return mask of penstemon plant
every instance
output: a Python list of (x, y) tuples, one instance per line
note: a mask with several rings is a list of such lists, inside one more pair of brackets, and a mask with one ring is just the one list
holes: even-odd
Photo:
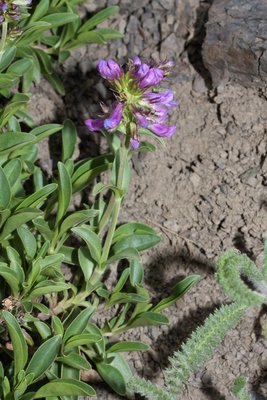
[[(110, 82), (115, 94), (115, 101), (111, 107), (102, 104), (103, 114), (95, 120), (90, 119), (85, 122), (89, 129), (100, 131), (108, 141), (110, 154), (74, 162), (73, 157), (77, 136), (75, 125), (68, 119), (62, 124), (48, 124), (37, 127), (25, 110), (30, 101), (29, 95), (17, 93), (1, 112), (0, 157), (0, 299), (2, 306), (0, 317), (0, 377), (2, 384), (0, 388), (0, 397), (6, 400), (70, 397), (74, 399), (78, 396), (95, 396), (93, 387), (81, 380), (81, 372), (94, 368), (117, 394), (133, 398), (134, 391), (128, 384), (132, 376), (131, 370), (122, 355), (123, 352), (148, 350), (148, 345), (138, 341), (119, 341), (119, 334), (136, 327), (169, 324), (168, 319), (161, 312), (185, 294), (199, 279), (198, 275), (189, 276), (175, 285), (171, 295), (153, 306), (149, 300), (149, 294), (143, 285), (144, 272), (140, 253), (158, 244), (161, 239), (155, 230), (143, 223), (129, 222), (118, 226), (119, 210), (126, 196), (130, 178), (129, 160), (132, 154), (141, 151), (155, 152), (156, 146), (142, 139), (153, 137), (164, 145), (164, 137), (170, 137), (177, 127), (165, 125), (169, 107), (176, 107), (173, 92), (168, 89), (161, 89), (161, 83), (168, 84), (168, 77), (172, 62), (144, 63), (137, 57), (129, 61), (124, 69), (112, 60), (98, 62), (98, 69), (101, 75)], [(58, 131), (62, 131), (62, 157), (58, 164), (57, 173), (48, 181), (41, 169), (34, 164), (38, 154), (37, 142)], [(72, 196), (86, 188), (100, 173), (111, 170), (110, 185), (97, 184), (93, 192), (96, 196), (104, 190), (112, 192), (108, 204), (99, 198), (91, 205), (84, 204), (84, 208), (72, 213), (68, 212)], [(114, 287), (106, 286), (104, 273), (110, 264), (126, 259), (129, 264), (124, 269)], [(63, 262), (72, 266), (73, 276), (68, 282), (60, 268)], [(106, 318), (102, 325), (98, 324), (99, 317), (109, 308), (114, 308), (113, 319)], [(22, 123), (28, 127), (27, 133), (22, 131)], [(115, 343), (108, 338), (118, 337)]]

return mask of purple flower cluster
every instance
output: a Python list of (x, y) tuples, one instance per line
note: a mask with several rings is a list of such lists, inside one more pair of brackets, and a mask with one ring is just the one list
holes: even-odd
[(108, 80), (115, 90), (116, 100), (110, 108), (101, 102), (103, 113), (98, 119), (89, 119), (85, 121), (86, 126), (92, 131), (97, 131), (104, 128), (109, 132), (113, 132), (122, 125), (129, 126), (131, 136), (130, 141), (133, 148), (136, 149), (140, 146), (140, 136), (138, 131), (138, 127), (146, 128), (155, 134), (161, 137), (171, 137), (176, 130), (176, 126), (168, 126), (163, 124), (167, 118), (168, 108), (178, 106), (178, 103), (174, 102), (174, 96), (172, 90), (166, 90), (161, 92), (159, 86), (161, 82), (168, 81), (168, 76), (173, 65), (173, 61), (168, 61), (157, 63), (153, 60), (148, 63), (142, 63), (139, 57), (135, 57), (133, 61), (129, 60), (124, 71), (117, 63), (112, 60), (102, 60), (98, 62), (97, 67), (99, 72), (102, 77)]
[(20, 6), (25, 6), (29, 5), (32, 1), (33, 0), (18, 0), (12, 1), (4, 0), (0, 0), (0, 23), (5, 21), (7, 19), (18, 21), (20, 18), (21, 13)]

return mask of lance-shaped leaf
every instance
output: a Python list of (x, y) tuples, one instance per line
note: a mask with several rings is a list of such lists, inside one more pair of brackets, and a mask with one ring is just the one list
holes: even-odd
[(73, 353), (71, 353), (71, 354), (67, 356), (63, 356), (57, 357), (57, 361), (60, 362), (61, 362), (73, 368), (80, 370), (90, 370), (91, 368), (91, 366), (88, 361), (84, 359), (81, 355)]
[(48, 15), (43, 17), (41, 21), (44, 22), (51, 24), (52, 25), (48, 28), (50, 29), (67, 24), (68, 23), (74, 21), (78, 18), (77, 15), (76, 15), (72, 13), (68, 13), (64, 12), (65, 13), (57, 13)]
[(162, 240), (160, 236), (157, 235), (157, 236), (149, 234), (143, 233), (134, 233), (130, 235), (119, 240), (118, 241), (112, 248), (109, 255), (111, 257), (122, 252), (123, 251), (128, 248), (134, 248), (140, 252), (148, 249), (153, 247), (157, 244)]
[(81, 210), (83, 211), (78, 211), (68, 216), (62, 223), (60, 227), (58, 237), (60, 237), (66, 232), (72, 228), (76, 226), (86, 222), (92, 218), (94, 218), (99, 214), (98, 210)]
[(78, 33), (80, 33), (85, 32), (104, 21), (109, 17), (111, 16), (119, 10), (118, 6), (110, 6), (101, 11), (96, 14), (91, 18), (84, 24), (82, 26), (79, 30)]
[(171, 296), (167, 298), (162, 300), (150, 311), (154, 312), (158, 312), (168, 307), (174, 303), (180, 298), (198, 281), (200, 277), (199, 275), (193, 275), (186, 278), (174, 286)]
[(82, 190), (97, 176), (101, 173), (107, 170), (112, 168), (112, 163), (114, 158), (114, 154), (108, 155), (100, 156), (88, 161), (83, 161), (75, 165), (75, 170), (72, 176), (72, 188), (74, 194)]
[(74, 153), (77, 140), (77, 133), (76, 128), (72, 121), (70, 119), (66, 119), (63, 124), (62, 135), (62, 162), (64, 163), (69, 159), (71, 159)]
[(113, 29), (105, 28), (100, 28), (98, 29), (94, 29), (94, 31), (93, 32), (98, 34), (102, 36), (106, 41), (108, 40), (122, 38), (124, 35), (117, 31)]
[(40, 378), (44, 374), (47, 369), (49, 369), (52, 364), (57, 357), (61, 342), (61, 338), (59, 334), (45, 341), (37, 350), (34, 354), (26, 370), (26, 375), (33, 373), (34, 375), (34, 381)]
[(57, 226), (65, 215), (69, 206), (71, 200), (72, 192), (71, 181), (68, 170), (66, 169), (65, 165), (60, 162), (58, 162), (58, 170), (59, 174), (58, 185), (58, 206), (56, 222), (56, 226)]
[(40, 19), (45, 15), (49, 7), (50, 0), (41, 0), (36, 7), (29, 22), (30, 23), (32, 23), (39, 20)]
[(116, 254), (110, 257), (103, 265), (107, 265), (119, 260), (126, 259), (133, 260), (137, 262), (141, 262), (139, 251), (134, 248), (129, 247), (129, 248), (124, 249)]
[(84, 276), (85, 282), (88, 282), (92, 274), (94, 269), (96, 266), (96, 262), (91, 256), (89, 249), (85, 247), (80, 247), (78, 251), (78, 257), (80, 265), (81, 268)]
[(50, 229), (48, 225), (44, 220), (42, 217), (38, 217), (33, 220), (34, 225), (41, 234), (45, 240), (50, 241), (54, 238), (54, 232), (51, 230)]
[(43, 200), (44, 200), (52, 193), (57, 189), (57, 184), (53, 183), (52, 183), (45, 186), (36, 192), (29, 196), (21, 203), (19, 205), (16, 210), (27, 207), (37, 207), (42, 205)]
[(11, 200), (11, 188), (9, 182), (5, 173), (3, 169), (0, 166), (0, 188), (1, 186), (0, 195), (0, 211), (6, 210)]
[(136, 327), (145, 326), (152, 326), (165, 325), (169, 325), (170, 323), (167, 317), (161, 314), (154, 312), (144, 312), (136, 317), (133, 321), (128, 324), (127, 329), (131, 329)]
[(82, 238), (86, 243), (90, 251), (91, 255), (93, 259), (100, 263), (101, 253), (101, 243), (99, 238), (88, 226), (85, 226), (81, 227), (73, 228), (72, 231)]
[(32, 220), (42, 213), (42, 211), (34, 209), (35, 208), (25, 208), (20, 210), (7, 219), (2, 232), (0, 235), (0, 241), (4, 239), (12, 232), (20, 226), (27, 222)]
[(21, 170), (22, 169), (21, 160), (19, 159), (13, 159), (7, 164), (6, 164), (4, 168), (3, 168), (10, 185), (11, 189), (13, 187), (20, 178)]
[(55, 398), (55, 396), (59, 397), (60, 396), (95, 396), (96, 393), (92, 387), (84, 383), (77, 380), (71, 379), (54, 379), (54, 380), (46, 384), (39, 389), (36, 393), (34, 399), (44, 398), (51, 397)]
[(0, 72), (4, 70), (4, 69), (8, 67), (8, 66), (12, 61), (15, 55), (16, 51), (16, 47), (14, 46), (11, 47), (3, 51), (1, 56), (0, 65)]
[(119, 293), (114, 293), (111, 295), (109, 300), (107, 301), (105, 305), (105, 309), (106, 309), (116, 304), (127, 303), (146, 303), (147, 301), (148, 300), (144, 297), (138, 294), (134, 293), (130, 293), (118, 292)]
[(101, 336), (95, 334), (83, 333), (85, 334), (75, 335), (68, 339), (64, 347), (65, 350), (68, 349), (74, 348), (75, 347), (84, 345), (93, 344), (101, 340)]
[(142, 351), (145, 351), (149, 349), (149, 346), (146, 344), (142, 342), (138, 341), (123, 341), (110, 346), (106, 351), (106, 354), (120, 352)]
[(65, 343), (69, 338), (70, 338), (76, 335), (79, 335), (83, 333), (91, 317), (95, 310), (95, 307), (92, 306), (91, 308), (88, 308), (82, 311), (72, 322), (68, 327), (65, 332), (64, 338), (63, 339)]
[(10, 65), (7, 71), (7, 73), (12, 73), (16, 74), (20, 76), (24, 75), (32, 66), (33, 64), (32, 60), (30, 58), (26, 58), (14, 62)]
[(21, 226), (17, 228), (17, 231), (23, 244), (24, 249), (27, 255), (30, 259), (33, 259), (35, 255), (37, 249), (37, 245), (36, 240), (34, 236), (29, 230), (22, 226)]
[(28, 357), (28, 353), (26, 341), (19, 325), (14, 316), (8, 311), (4, 310), (3, 313), (3, 317), (5, 321), (11, 340), (13, 348), (14, 364), (14, 379), (17, 383), (18, 374), (24, 367), (27, 361)]
[(27, 295), (27, 300), (28, 300), (44, 295), (51, 293), (56, 292), (64, 291), (69, 289), (69, 285), (65, 283), (61, 282), (55, 282), (48, 280), (41, 282), (35, 286), (33, 290)]
[(35, 128), (30, 131), (30, 134), (35, 135), (36, 139), (35, 139), (34, 143), (36, 143), (41, 140), (48, 136), (49, 136), (57, 132), (62, 129), (63, 126), (59, 124), (46, 124)]
[(4, 263), (0, 263), (0, 276), (2, 276), (8, 284), (10, 286), (11, 290), (13, 296), (16, 297), (20, 289), (20, 285), (16, 272), (15, 272)]

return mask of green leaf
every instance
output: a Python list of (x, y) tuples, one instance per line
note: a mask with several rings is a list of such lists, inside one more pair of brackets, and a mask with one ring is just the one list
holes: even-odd
[(34, 236), (29, 230), (22, 226), (21, 226), (17, 228), (17, 231), (23, 244), (24, 249), (27, 255), (30, 259), (33, 259), (35, 255), (37, 248), (37, 244)]
[(90, 318), (95, 311), (95, 307), (92, 306), (91, 308), (88, 308), (82, 311), (74, 320), (68, 327), (65, 332), (65, 334), (63, 338), (64, 342), (67, 342), (68, 339), (76, 335), (79, 335), (83, 333), (90, 319)]
[(118, 352), (123, 352), (140, 351), (144, 351), (149, 350), (149, 346), (142, 342), (138, 341), (123, 341), (125, 342), (120, 342), (113, 345), (106, 350), (106, 354)]
[(52, 364), (56, 358), (61, 344), (61, 338), (59, 334), (45, 341), (37, 350), (32, 357), (28, 366), (26, 370), (26, 375), (33, 373), (34, 375), (34, 381), (38, 380)]
[(14, 159), (10, 161), (5, 165), (4, 170), (6, 176), (9, 182), (11, 188), (13, 187), (20, 177), (22, 167), (20, 159)]
[(14, 364), (14, 379), (17, 383), (18, 374), (24, 367), (27, 361), (28, 357), (28, 353), (26, 341), (24, 337), (20, 327), (14, 316), (9, 312), (4, 309), (2, 313), (6, 324), (11, 340), (13, 348)]
[(136, 289), (135, 288), (136, 283), (139, 284), (142, 282), (144, 274), (143, 266), (141, 262), (137, 262), (133, 260), (133, 261), (130, 262), (130, 283), (132, 287), (132, 289)]
[(62, 162), (64, 163), (73, 156), (74, 153), (77, 140), (77, 133), (76, 128), (72, 121), (70, 119), (66, 119), (63, 124), (62, 135)]
[(81, 268), (83, 273), (85, 282), (88, 282), (92, 274), (95, 267), (96, 267), (96, 263), (91, 256), (90, 252), (89, 252), (88, 248), (82, 247), (81, 246), (78, 250), (78, 257), (80, 265)]
[(113, 294), (116, 293), (120, 292), (124, 286), (129, 276), (130, 272), (130, 268), (126, 268), (122, 273), (119, 280), (116, 285), (113, 291)]
[(119, 189), (115, 186), (109, 185), (105, 185), (100, 182), (94, 187), (93, 193), (95, 196), (101, 192), (106, 189), (108, 189), (112, 190), (115, 195), (116, 199), (121, 199), (123, 196), (123, 191)]
[(105, 41), (106, 40), (116, 39), (124, 37), (124, 35), (117, 31), (113, 29), (105, 28), (101, 28), (97, 29), (93, 29), (95, 30), (93, 32), (98, 34), (104, 37)]
[(85, 332), (85, 333), (88, 332), (94, 334), (99, 335), (102, 339), (95, 344), (95, 350), (96, 348), (101, 357), (104, 357), (105, 351), (105, 341), (101, 331), (96, 325), (90, 322), (87, 325)]
[(174, 286), (171, 296), (167, 298), (162, 300), (150, 311), (154, 312), (158, 312), (168, 307), (169, 307), (185, 294), (199, 279), (201, 277), (198, 275), (193, 275), (186, 278)]
[(52, 337), (52, 332), (50, 327), (45, 323), (41, 321), (35, 321), (34, 324), (38, 332), (42, 338), (43, 340), (47, 340)]
[(95, 334), (83, 333), (85, 334), (81, 334), (73, 336), (67, 340), (65, 345), (64, 348), (65, 350), (79, 346), (91, 344), (97, 342), (101, 340), (101, 336)]
[(41, 0), (36, 7), (29, 22), (30, 23), (37, 21), (38, 21), (45, 15), (48, 10), (49, 6), (49, 0)]
[(63, 126), (59, 124), (44, 124), (46, 125), (42, 125), (31, 130), (30, 133), (31, 134), (36, 136), (36, 140), (33, 142), (36, 143), (41, 140), (48, 136), (49, 136), (61, 130)]
[(73, 354), (71, 354), (67, 356), (61, 356), (57, 358), (57, 361), (65, 364), (68, 365), (73, 368), (80, 370), (90, 370), (91, 368), (91, 366), (88, 361), (84, 359), (81, 355), (72, 353)]
[(53, 68), (51, 56), (50, 56), (42, 50), (37, 48), (34, 48), (34, 50), (39, 60), (41, 65), (46, 73), (50, 74), (53, 72), (54, 68)]
[(52, 326), (53, 330), (56, 335), (61, 335), (59, 336), (63, 337), (64, 331), (64, 329), (61, 321), (57, 316), (53, 315), (52, 318)]
[(165, 325), (169, 325), (169, 321), (167, 317), (161, 314), (154, 312), (145, 312), (139, 315), (138, 315), (134, 321), (130, 322), (128, 329), (130, 329), (142, 326), (150, 326)]
[[(1, 155), (5, 154), (10, 153), (15, 150), (25, 146), (27, 144), (33, 143), (36, 137), (28, 133), (14, 132), (5, 132), (7, 133), (2, 133), (0, 136), (0, 153)], [(14, 114), (16, 111), (15, 109)]]
[(12, 293), (13, 296), (16, 297), (20, 289), (20, 284), (16, 273), (10, 268), (6, 266), (5, 265), (4, 263), (0, 263), (0, 276), (2, 276), (6, 281), (9, 285), (11, 289)]
[(20, 210), (14, 214), (10, 217), (8, 219), (5, 224), (2, 232), (0, 236), (0, 241), (2, 240), (12, 232), (20, 226), (35, 218), (40, 214), (42, 213), (42, 212), (33, 208), (25, 208)]
[(146, 233), (151, 235), (158, 236), (158, 234), (156, 230), (145, 224), (140, 223), (136, 222), (131, 222), (122, 225), (116, 229), (114, 235), (112, 244), (114, 244), (119, 240), (130, 234), (135, 233)]
[[(123, 374), (117, 367), (117, 365), (115, 366), (112, 365), (112, 362), (108, 364), (109, 363), (100, 362), (102, 363), (96, 363), (96, 366), (98, 371), (101, 376), (115, 392), (122, 396), (126, 395), (126, 381), (124, 378)], [(115, 357), (120, 356), (119, 354), (115, 354), (115, 356), (113, 360), (114, 362)], [(110, 354), (110, 359), (112, 359)], [(125, 368), (125, 365), (122, 366)], [(128, 373), (127, 369), (126, 370)]]
[(58, 12), (60, 13), (50, 14), (46, 16), (41, 19), (41, 22), (45, 22), (50, 24), (52, 25), (48, 28), (50, 29), (67, 24), (68, 23), (74, 21), (78, 18), (75, 14), (66, 12), (62, 13)]
[(139, 262), (141, 261), (139, 253), (135, 248), (129, 248), (131, 247), (124, 249), (120, 252), (109, 258), (108, 259), (103, 265), (107, 265), (119, 260), (124, 259), (128, 259), (133, 260)]
[(101, 243), (99, 238), (88, 226), (85, 226), (81, 227), (73, 228), (72, 231), (82, 238), (86, 243), (90, 251), (92, 258), (98, 262), (96, 263), (100, 263), (101, 251)]
[(90, 210), (81, 210), (83, 211), (78, 211), (74, 213), (69, 216), (62, 222), (58, 236), (59, 237), (61, 237), (65, 231), (66, 232), (76, 226), (86, 222), (90, 219), (95, 217), (98, 215), (98, 211)]
[(115, 255), (120, 253), (126, 249), (129, 248), (134, 248), (140, 252), (148, 249), (153, 247), (157, 244), (162, 240), (160, 236), (157, 236), (144, 233), (141, 233), (137, 234), (135, 233), (123, 238), (116, 243), (112, 248), (110, 253), (110, 257), (115, 256)]
[(69, 285), (65, 283), (61, 282), (55, 282), (47, 280), (48, 281), (43, 281), (37, 284), (34, 288), (27, 296), (27, 300), (28, 300), (54, 292), (58, 292), (69, 289)]
[(64, 49), (70, 51), (83, 46), (94, 43), (101, 44), (105, 44), (107, 43), (105, 39), (99, 34), (93, 32), (93, 31), (91, 32), (84, 32), (79, 34), (75, 40), (71, 40), (68, 44), (65, 45)]
[(106, 155), (100, 156), (95, 158), (88, 161), (83, 161), (82, 164), (78, 164), (72, 177), (72, 188), (73, 194), (78, 192), (86, 188), (93, 179), (101, 173), (111, 168), (114, 157), (113, 155)]
[(12, 61), (15, 55), (16, 51), (16, 47), (14, 46), (12, 46), (4, 51), (1, 56), (0, 63), (0, 72), (4, 70), (4, 69), (8, 67), (8, 66)]
[(45, 398), (57, 396), (95, 396), (96, 393), (92, 387), (84, 383), (77, 380), (71, 379), (54, 379), (54, 380), (42, 386), (36, 393), (34, 398)]
[(120, 7), (114, 6), (110, 6), (101, 11), (96, 14), (91, 18), (84, 24), (82, 26), (79, 30), (78, 33), (85, 32), (104, 21), (115, 13), (118, 12), (119, 8)]
[(46, 74), (48, 73), (43, 72), (43, 75), (51, 84), (57, 91), (60, 95), (64, 96), (65, 95), (65, 91), (64, 86), (62, 82), (54, 71), (50, 74)]
[(3, 169), (0, 166), (0, 188), (1, 186), (0, 195), (0, 211), (6, 210), (11, 200), (11, 188), (9, 182), (5, 173)]
[(16, 210), (17, 211), (23, 208), (30, 207), (34, 207), (38, 208), (39, 204), (40, 206), (43, 200), (44, 200), (52, 193), (57, 189), (57, 184), (53, 183), (52, 183), (45, 186), (36, 192), (29, 196), (21, 203), (19, 205)]
[(44, 221), (42, 217), (38, 217), (33, 220), (33, 223), (37, 229), (41, 234), (44, 238), (45, 240), (49, 241), (53, 240), (54, 236), (54, 232), (49, 228), (48, 224)]
[(58, 163), (58, 170), (59, 174), (58, 183), (58, 207), (56, 221), (56, 226), (57, 226), (65, 215), (69, 206), (71, 199), (72, 193), (71, 180), (68, 171), (63, 163), (59, 162)]
[(116, 304), (127, 303), (146, 303), (147, 301), (148, 300), (144, 297), (138, 294), (134, 293), (129, 293), (120, 292), (116, 293), (112, 293), (109, 300), (107, 301), (105, 305), (105, 309), (106, 309)]
[(26, 58), (14, 62), (10, 65), (7, 71), (9, 73), (13, 73), (19, 75), (17, 76), (21, 76), (23, 75), (33, 66), (33, 62), (31, 59), (27, 58)]
[(23, 93), (27, 93), (29, 91), (31, 83), (32, 83), (34, 72), (34, 63), (33, 63), (31, 68), (23, 75), (22, 82), (22, 89)]

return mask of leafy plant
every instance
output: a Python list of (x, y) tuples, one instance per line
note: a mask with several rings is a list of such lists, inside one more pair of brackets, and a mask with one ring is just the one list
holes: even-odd
[(43, 0), (29, 5), (30, 1), (11, 1), (5, 0), (1, 6), (0, 13), (0, 22), (2, 22), (2, 35), (0, 45), (0, 79), (1, 83), (0, 92), (2, 96), (9, 97), (11, 88), (21, 81), (23, 93), (28, 92), (32, 81), (39, 84), (41, 73), (61, 95), (65, 93), (63, 84), (55, 71), (56, 63), (66, 61), (70, 56), (72, 50), (93, 43), (106, 44), (108, 40), (123, 37), (120, 33), (111, 29), (96, 28), (96, 26), (118, 11), (118, 6), (111, 6), (101, 11), (83, 23), (74, 5), (83, 1), (71, 0)]
[[(106, 112), (101, 122), (101, 132), (107, 139), (111, 152), (93, 159), (75, 162), (73, 158), (77, 137), (76, 127), (68, 118), (63, 124), (48, 124), (37, 127), (34, 122), (27, 114), (30, 96), (22, 93), (15, 94), (9, 103), (1, 109), (0, 160), (0, 299), (2, 306), (0, 317), (0, 373), (2, 384), (0, 395), (2, 399), (74, 398), (78, 396), (94, 396), (95, 392), (91, 386), (81, 381), (81, 372), (94, 368), (116, 393), (131, 398), (134, 392), (128, 385), (132, 376), (131, 370), (121, 353), (133, 351), (144, 351), (149, 348), (146, 344), (138, 341), (110, 342), (110, 338), (137, 327), (169, 324), (169, 319), (160, 313), (183, 296), (199, 278), (198, 274), (190, 276), (175, 285), (171, 295), (155, 305), (151, 304), (148, 292), (143, 284), (144, 271), (141, 259), (141, 253), (159, 243), (161, 239), (156, 231), (143, 223), (129, 222), (117, 226), (120, 208), (126, 196), (130, 178), (129, 158), (137, 151), (156, 151), (155, 146), (147, 142), (141, 142), (141, 137), (154, 136), (164, 145), (163, 137), (170, 137), (177, 128), (163, 125), (168, 111), (166, 107), (175, 107), (172, 90), (159, 92), (159, 82), (166, 80), (172, 63), (142, 64), (139, 58), (129, 61), (124, 70), (111, 60), (98, 63), (99, 72), (113, 84), (119, 85), (114, 110), (103, 105)], [(59, 17), (58, 10), (63, 10), (60, 19), (73, 14), (68, 9), (73, 2), (61, 1), (41, 1), (30, 16), (21, 14), (21, 26), (28, 26), (19, 38), (28, 38), (28, 43), (47, 43), (46, 55), (60, 58), (72, 39), (65, 40), (67, 27), (78, 19), (66, 20), (62, 33), (56, 23)], [(38, 141), (60, 131), (62, 135), (62, 157), (57, 166), (56, 174), (49, 180), (35, 162), (38, 155)], [(95, 203), (90, 206), (85, 204), (83, 209), (70, 213), (69, 208), (73, 195), (83, 190), (100, 174), (109, 170), (111, 174), (110, 185), (97, 184), (94, 189)], [(125, 267), (114, 287), (109, 287), (105, 284), (104, 273), (111, 263), (123, 261)], [(34, 45), (27, 46), (32, 54), (20, 60), (10, 59), (10, 69), (18, 62), (36, 58), (45, 66), (45, 55), (40, 56), (40, 49)], [(101, 325), (97, 324), (97, 316), (110, 308), (115, 308), (114, 317)], [(108, 16), (103, 12), (85, 23), (81, 34)], [(68, 282), (61, 270), (62, 262), (71, 266), (74, 274)], [(111, 192), (110, 200), (106, 203), (98, 197), (102, 191)], [(100, 125), (100, 121), (87, 120), (85, 124), (95, 130)], [(52, 33), (48, 40), (42, 30), (48, 23)], [(16, 48), (15, 58), (21, 49), (19, 40), (12, 43)], [(4, 60), (9, 49), (8, 43), (3, 52)], [(32, 21), (34, 29), (30, 33), (28, 21)], [(117, 128), (123, 135), (123, 141), (116, 134)], [(11, 74), (12, 83), (18, 78)], [(79, 38), (79, 26), (75, 32)], [(105, 33), (98, 30), (99, 37)], [(42, 28), (40, 33), (36, 25)]]

